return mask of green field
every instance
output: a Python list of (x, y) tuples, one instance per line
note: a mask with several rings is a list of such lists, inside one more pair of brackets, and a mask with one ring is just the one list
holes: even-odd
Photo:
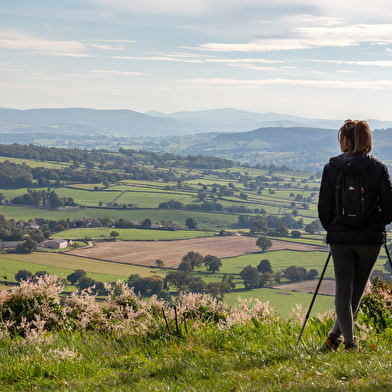
[[(238, 295), (243, 299), (256, 298), (262, 302), (269, 302), (269, 306), (275, 308), (279, 315), (286, 316), (290, 315), (297, 307), (296, 304), (301, 305), (302, 311), (308, 309), (313, 297), (313, 294), (286, 291), (266, 288), (256, 289), (248, 291), (238, 292), (233, 292), (226, 294), (224, 300), (229, 305), (233, 305), (238, 302)], [(318, 314), (322, 314), (333, 308), (334, 310), (334, 296), (318, 295), (311, 312), (312, 317)]]
[(207, 212), (176, 210), (140, 209), (133, 210), (129, 209), (103, 208), (71, 208), (55, 211), (36, 207), (32, 207), (0, 205), (0, 212), (2, 212), (8, 217), (17, 220), (21, 220), (28, 221), (29, 219), (40, 218), (57, 220), (62, 219), (97, 218), (110, 215), (117, 220), (122, 219), (136, 220), (140, 222), (147, 218), (154, 222), (155, 221), (159, 223), (163, 220), (171, 220), (177, 222), (180, 226), (185, 227), (185, 222), (188, 217), (196, 217), (199, 223), (199, 230), (213, 230), (228, 229), (234, 224), (238, 222), (238, 214), (209, 213)]
[(160, 270), (98, 260), (68, 255), (67, 254), (43, 252), (35, 252), (27, 255), (21, 254), (10, 254), (0, 256), (0, 262), (1, 274), (9, 276), (9, 281), (15, 281), (14, 277), (17, 271), (21, 269), (26, 269), (33, 273), (44, 270), (51, 274), (63, 277), (65, 277), (77, 269), (81, 269), (87, 272), (87, 276), (99, 281), (108, 282), (112, 282), (121, 279), (125, 280), (132, 274), (138, 274), (142, 276), (153, 276), (160, 275), (164, 276), (164, 273)]
[(75, 239), (88, 237), (94, 239), (109, 239), (111, 231), (115, 231), (119, 233), (118, 239), (125, 240), (145, 240), (149, 241), (172, 240), (183, 239), (187, 238), (208, 237), (214, 235), (214, 233), (210, 231), (188, 230), (179, 230), (175, 231), (156, 229), (127, 229), (107, 228), (101, 227), (103, 228), (87, 228), (71, 229), (57, 233), (52, 236), (54, 238), (58, 238)]

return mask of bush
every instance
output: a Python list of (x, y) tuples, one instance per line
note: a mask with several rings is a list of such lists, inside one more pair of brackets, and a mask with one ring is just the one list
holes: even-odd
[(116, 331), (117, 335), (127, 331), (130, 335), (158, 337), (165, 333), (182, 334), (182, 330), (177, 327), (185, 318), (201, 327), (207, 322), (220, 323), (220, 328), (229, 328), (233, 325), (249, 322), (253, 319), (260, 322), (269, 315), (268, 305), (255, 300), (255, 305), (251, 307), (249, 300), (241, 302), (238, 307), (228, 307), (223, 303), (218, 301), (210, 295), (180, 293), (174, 308), (167, 307), (168, 293), (160, 288), (158, 295), (165, 298), (161, 300), (154, 294), (148, 302), (144, 301), (129, 288), (127, 284), (120, 281), (113, 285), (104, 285), (108, 294), (104, 303), (99, 306), (89, 289), (74, 293), (63, 301), (59, 296), (63, 289), (59, 278), (52, 276), (46, 275), (34, 281), (22, 282), (20, 286), (12, 288), (9, 292), (5, 291), (0, 292), (0, 309), (2, 320), (0, 324), (0, 335), (23, 336), (27, 337), (44, 336), (46, 331), (82, 331), (93, 330), (101, 333)]
[(373, 286), (371, 291), (363, 296), (360, 306), (360, 311), (358, 314), (358, 319), (360, 323), (374, 328), (378, 331), (382, 331), (388, 328), (392, 328), (392, 284), (385, 281), (376, 276), (373, 281)]
[(15, 279), (17, 282), (26, 281), (30, 278), (32, 278), (32, 273), (30, 271), (24, 270), (19, 270), (15, 275)]

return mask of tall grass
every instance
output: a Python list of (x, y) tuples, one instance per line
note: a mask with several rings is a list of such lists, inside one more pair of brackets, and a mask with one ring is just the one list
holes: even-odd
[[(295, 311), (288, 317), (283, 318), (266, 304), (242, 301), (231, 309), (206, 297), (191, 295), (182, 295), (176, 305), (178, 330), (175, 322), (173, 309), (154, 299), (148, 304), (140, 301), (130, 293), (123, 293), (118, 300), (112, 296), (107, 309), (111, 309), (111, 328), (97, 328), (89, 327), (80, 323), (75, 327), (59, 328), (50, 330), (31, 328), (24, 335), (7, 333), (4, 320), (6, 299), (2, 297), (1, 308), (3, 320), (0, 324), (2, 332), (0, 339), (0, 390), (9, 391), (245, 391), (384, 391), (392, 389), (392, 375), (390, 371), (392, 334), (391, 328), (377, 332), (369, 325), (361, 325), (357, 332), (360, 337), (360, 353), (346, 352), (342, 348), (337, 352), (322, 354), (318, 349), (333, 321), (331, 313), (310, 321), (297, 348), (296, 343), (304, 315)], [(93, 312), (86, 313), (87, 308), (78, 308), (88, 317), (101, 312), (86, 295), (79, 303), (93, 308)], [(170, 330), (163, 321), (161, 310), (165, 311)], [(124, 303), (132, 304), (134, 311), (125, 310)], [(21, 290), (15, 297), (23, 298)], [(25, 287), (25, 292), (31, 292), (31, 288)], [(53, 290), (48, 295), (56, 296)]]

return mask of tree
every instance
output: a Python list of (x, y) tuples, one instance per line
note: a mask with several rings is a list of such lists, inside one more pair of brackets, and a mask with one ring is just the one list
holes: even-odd
[(178, 267), (179, 272), (180, 271), (187, 272), (191, 272), (193, 270), (192, 266), (190, 262), (186, 260), (182, 260)]
[(170, 294), (167, 290), (161, 290), (157, 295), (159, 299), (165, 301), (165, 302), (170, 303), (172, 300), (172, 298)]
[(148, 288), (150, 293), (153, 294), (157, 294), (163, 290), (164, 282), (163, 278), (154, 276), (149, 278), (149, 283)]
[(245, 288), (250, 289), (259, 287), (260, 281), (260, 277), (257, 268), (251, 266), (251, 265), (247, 265), (249, 266), (244, 267), (242, 271), (241, 270), (240, 275), (244, 282)]
[(271, 274), (273, 273), (273, 271), (270, 264), (269, 260), (265, 259), (262, 259), (259, 264), (256, 268), (257, 268), (258, 272), (262, 273), (266, 273)]
[(152, 223), (150, 219), (148, 218), (146, 218), (142, 223), (142, 227), (145, 228), (150, 228)]
[(53, 209), (57, 208), (65, 204), (62, 202), (54, 190), (49, 193), (48, 201), (49, 205), (52, 209)]
[(189, 276), (189, 278), (187, 282), (187, 285), (190, 292), (197, 293), (201, 293), (206, 292), (207, 288), (207, 284), (205, 283), (201, 277), (197, 277)]
[(32, 238), (28, 237), (27, 237), (24, 244), (23, 245), (26, 251), (26, 253), (30, 253), (33, 249), (35, 250), (37, 246), (37, 244)]
[(272, 247), (272, 241), (268, 238), (264, 236), (262, 236), (258, 238), (256, 242), (256, 246), (257, 246), (262, 249), (263, 252), (268, 250), (268, 249)]
[(188, 228), (193, 229), (197, 229), (198, 227), (198, 222), (196, 218), (194, 217), (189, 217), (191, 218), (187, 218), (185, 224)]
[(164, 262), (160, 259), (156, 259), (155, 262), (155, 263), (158, 268), (162, 268), (164, 266)]
[(15, 280), (19, 282), (28, 280), (30, 278), (33, 276), (31, 272), (26, 270), (19, 270), (15, 275)]
[(209, 282), (206, 287), (206, 291), (210, 294), (215, 298), (219, 298), (218, 297), (221, 291), (221, 284), (218, 282)]
[(202, 201), (204, 201), (207, 196), (207, 195), (203, 190), (199, 190), (198, 193), (197, 197)]
[(16, 248), (16, 253), (31, 253), (31, 251), (37, 247), (37, 243), (32, 239), (33, 238), (27, 237), (24, 242), (23, 244), (18, 244)]
[(43, 277), (46, 275), (48, 275), (50, 274), (46, 271), (37, 271), (33, 276), (34, 278)]
[(188, 261), (191, 263), (192, 269), (192, 270), (196, 267), (198, 267), (203, 263), (204, 259), (202, 255), (198, 252), (196, 252), (192, 250), (193, 251), (188, 252), (184, 257), (183, 255), (182, 261)]
[(310, 223), (311, 224), (306, 225), (305, 230), (307, 232), (311, 234), (313, 234), (320, 230), (320, 226), (319, 224), (316, 220)]
[(316, 269), (312, 269), (308, 272), (307, 277), (307, 279), (310, 280), (316, 279), (314, 278), (318, 276), (318, 271)]
[(88, 277), (84, 277), (79, 280), (79, 281), (76, 285), (79, 290), (84, 290), (89, 288), (95, 286), (96, 282), (94, 279)]
[(171, 272), (165, 275), (165, 286), (166, 288), (168, 284), (170, 284), (176, 287), (177, 289), (184, 285), (186, 285), (188, 281), (190, 276), (188, 272), (178, 271), (174, 271), (176, 272)]
[(32, 237), (32, 238), (36, 243), (40, 243), (45, 241), (46, 239), (44, 235), (40, 234), (34, 234)]
[(222, 265), (222, 264), (221, 260), (217, 257), (212, 255), (206, 255), (204, 258), (204, 263), (207, 268), (207, 271), (211, 271), (214, 273), (219, 270)]
[(291, 230), (291, 236), (294, 238), (300, 238), (302, 234), (301, 233), (301, 232), (297, 230), (293, 230), (292, 232)]
[(283, 273), (283, 277), (287, 279), (291, 282), (299, 281), (303, 279), (307, 276), (307, 273), (305, 268), (301, 267), (300, 268), (292, 265), (286, 268)]
[[(234, 277), (235, 276), (231, 275), (224, 274), (224, 277), (223, 275), (221, 283), (222, 285), (222, 290), (227, 290), (228, 288), (228, 291), (224, 291), (225, 293), (235, 289), (236, 285), (236, 284), (234, 281)], [(225, 287), (228, 286), (227, 288)]]
[(288, 233), (287, 224), (283, 222), (279, 222), (276, 226), (274, 231), (280, 236), (288, 236)]
[(110, 232), (110, 237), (113, 237), (111, 238), (116, 239), (116, 237), (119, 237), (119, 232), (118, 232), (114, 230)]
[(256, 230), (254, 231), (260, 232), (266, 234), (268, 231), (268, 227), (267, 222), (263, 219), (257, 219), (252, 222), (252, 226), (250, 226)]
[(280, 271), (276, 271), (278, 272), (275, 272), (274, 277), (275, 281), (279, 284), (281, 282), (282, 274)]
[(78, 269), (74, 271), (74, 272), (67, 276), (67, 280), (73, 284), (74, 284), (79, 281), (83, 278), (87, 276), (87, 272), (81, 269)]

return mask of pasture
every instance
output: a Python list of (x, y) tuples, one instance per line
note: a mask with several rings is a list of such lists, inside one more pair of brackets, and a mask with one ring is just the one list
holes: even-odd
[[(266, 288), (259, 289), (238, 292), (236, 291), (226, 294), (224, 300), (229, 306), (238, 303), (238, 297), (245, 299), (256, 298), (262, 302), (269, 302), (269, 306), (275, 308), (280, 316), (288, 316), (297, 310), (297, 304), (302, 309), (301, 314), (308, 309), (313, 296), (313, 294)], [(311, 316), (315, 316), (318, 314), (322, 314), (334, 308), (334, 296), (318, 295), (312, 309)]]
[(109, 239), (111, 231), (115, 231), (119, 233), (119, 237), (117, 239), (129, 241), (157, 241), (174, 240), (191, 238), (206, 237), (213, 236), (214, 232), (209, 231), (189, 230), (177, 230), (177, 231), (158, 229), (138, 229), (134, 228), (130, 229), (125, 229), (101, 227), (99, 228), (84, 228), (72, 229), (60, 232), (53, 235), (52, 238), (83, 239), (86, 237), (96, 240), (103, 239)]
[(111, 282), (121, 279), (125, 280), (132, 274), (138, 274), (144, 277), (150, 276), (165, 275), (161, 270), (122, 264), (73, 256), (67, 254), (43, 252), (35, 252), (31, 254), (9, 254), (0, 256), (0, 270), (2, 275), (6, 275), (9, 281), (14, 282), (14, 275), (21, 269), (25, 269), (33, 273), (40, 271), (46, 271), (51, 274), (62, 277), (66, 277), (77, 269), (81, 269), (87, 272), (87, 276), (98, 281)]
[(71, 219), (88, 218), (95, 219), (109, 215), (116, 220), (122, 219), (136, 220), (140, 222), (147, 218), (154, 222), (155, 221), (159, 223), (163, 220), (171, 220), (177, 222), (180, 226), (185, 227), (185, 222), (188, 217), (196, 217), (199, 223), (199, 230), (218, 230), (231, 228), (234, 224), (238, 222), (238, 214), (216, 213), (212, 213), (196, 211), (149, 209), (132, 209), (110, 208), (75, 208), (73, 207), (60, 210), (51, 210), (37, 207), (13, 206), (0, 204), (0, 212), (2, 212), (9, 218), (20, 220), (28, 221), (29, 219), (40, 218), (57, 220), (62, 219)]

